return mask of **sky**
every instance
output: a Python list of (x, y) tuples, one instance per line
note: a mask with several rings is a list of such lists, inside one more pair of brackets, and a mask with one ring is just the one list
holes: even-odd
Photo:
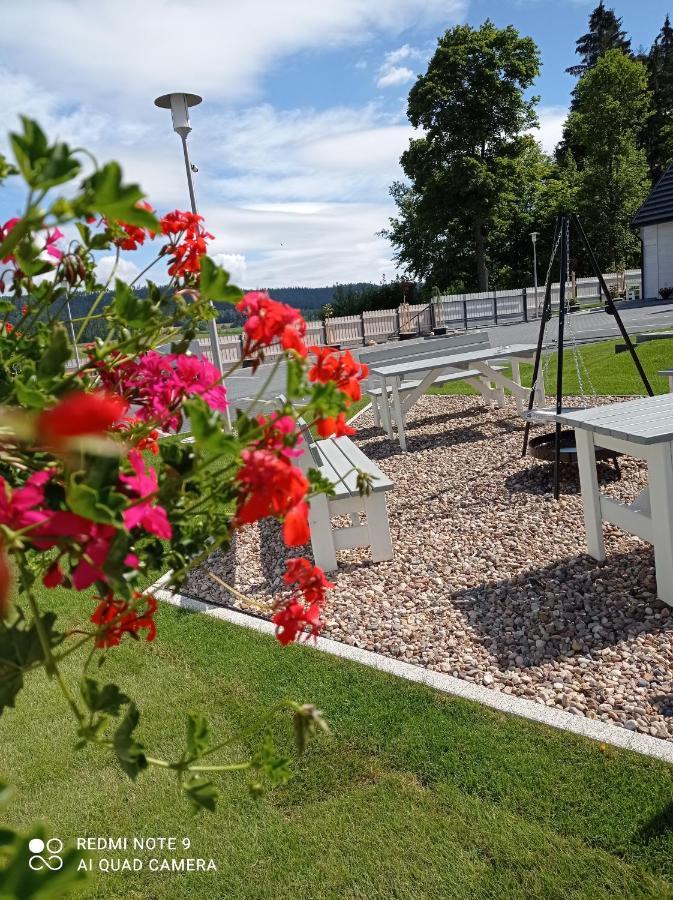
[[(202, 94), (203, 103), (191, 111), (190, 152), (199, 172), (194, 175), (198, 206), (215, 238), (210, 252), (242, 287), (321, 286), (338, 282), (377, 281), (396, 274), (390, 244), (378, 234), (395, 212), (388, 186), (403, 176), (398, 161), (413, 132), (406, 117), (406, 95), (446, 29), (464, 21), (476, 27), (489, 17), (500, 27), (511, 24), (538, 43), (543, 67), (532, 92), (540, 96), (538, 140), (550, 152), (559, 138), (575, 80), (563, 71), (574, 62), (575, 38), (584, 33), (595, 0), (263, 0), (25, 0), (21, 3), (0, 0), (0, 107), (3, 124), (0, 151), (9, 154), (5, 132), (17, 127), (19, 113), (35, 117), (51, 137), (89, 148), (101, 160), (118, 159), (128, 181), (139, 182), (158, 212), (189, 206), (180, 140), (172, 131), (169, 111), (154, 107), (154, 97), (174, 90)], [(650, 46), (663, 22), (669, 0), (613, 0), (634, 48)], [(25, 199), (15, 187), (0, 188), (0, 222), (20, 213)], [(125, 258), (121, 274), (133, 277), (151, 258), (151, 250), (144, 249)], [(100, 272), (109, 271), (111, 258), (101, 259)]]

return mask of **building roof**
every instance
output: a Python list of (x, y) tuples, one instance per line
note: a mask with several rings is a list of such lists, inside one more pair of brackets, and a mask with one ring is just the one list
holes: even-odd
[(673, 163), (665, 171), (656, 184), (647, 198), (633, 218), (631, 224), (635, 227), (673, 221)]

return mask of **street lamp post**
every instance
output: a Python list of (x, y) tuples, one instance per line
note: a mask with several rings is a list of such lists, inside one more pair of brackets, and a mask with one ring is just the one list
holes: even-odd
[(539, 316), (538, 293), (538, 275), (537, 264), (536, 245), (539, 232), (532, 232), (530, 235), (533, 246), (533, 268), (534, 282), (535, 306), (536, 316)]
[[(189, 107), (196, 106), (202, 102), (202, 98), (194, 94), (175, 92), (157, 97), (154, 102), (157, 107), (171, 109), (173, 129), (181, 137), (192, 213), (197, 214), (197, 209), (192, 176), (192, 171), (198, 171), (192, 165), (190, 160), (187, 143), (187, 137), (192, 129), (189, 120)], [(223, 369), (218, 336), (216, 319), (211, 319), (208, 323), (213, 363), (221, 374)]]

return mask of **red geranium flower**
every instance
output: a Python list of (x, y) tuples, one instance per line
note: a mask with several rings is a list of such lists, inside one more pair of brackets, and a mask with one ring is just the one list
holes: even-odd
[(236, 480), (240, 488), (236, 520), (237, 524), (249, 524), (270, 516), (278, 518), (287, 515), (293, 508), (304, 501), (309, 485), (308, 481), (302, 471), (292, 465), (286, 457), (277, 455), (270, 450), (262, 449), (242, 450), (243, 465), (237, 473)]
[(283, 524), (283, 539), (286, 545), (291, 547), (302, 546), (308, 542), (310, 538), (310, 531), (308, 519), (309, 507), (308, 503), (302, 501), (295, 506), (286, 514)]
[(339, 351), (329, 347), (314, 347), (309, 348), (316, 357), (316, 361), (308, 373), (310, 381), (322, 383), (333, 382), (352, 401), (358, 401), (361, 396), (360, 381), (368, 376), (368, 365), (358, 363), (353, 357), (349, 350)]
[(316, 428), (321, 437), (326, 438), (333, 436), (337, 437), (354, 435), (357, 431), (346, 423), (345, 413), (341, 412), (336, 418), (332, 417), (318, 418), (316, 421)]
[(42, 412), (38, 419), (38, 431), (42, 439), (48, 443), (57, 446), (74, 437), (85, 435), (99, 434), (108, 430), (117, 422), (127, 409), (127, 401), (114, 394), (98, 391), (87, 393), (80, 391), (75, 391), (62, 397), (55, 406)]
[(326, 590), (335, 586), (325, 578), (323, 571), (304, 558), (289, 559), (284, 579), (286, 583), (294, 586), (290, 599), (281, 606), (272, 617), (272, 622), (277, 626), (276, 637), (281, 644), (286, 645), (296, 640), (308, 628), (306, 638), (317, 637), (324, 624), (321, 619), (321, 607), (324, 602)]
[(98, 648), (115, 646), (119, 644), (124, 634), (128, 633), (137, 637), (140, 630), (147, 630), (146, 641), (153, 641), (156, 634), (156, 627), (153, 617), (157, 609), (157, 603), (154, 597), (147, 595), (136, 595), (136, 600), (143, 599), (146, 603), (146, 608), (140, 613), (125, 601), (114, 598), (111, 591), (100, 601), (90, 620), (101, 629), (102, 633), (95, 643)]
[(253, 291), (245, 294), (236, 307), (238, 311), (247, 316), (244, 331), (246, 338), (244, 346), (244, 355), (252, 355), (272, 344), (275, 340), (279, 340), (284, 350), (293, 350), (302, 356), (306, 356), (306, 349), (303, 339), (306, 332), (306, 322), (298, 311), (289, 305), (273, 300), (265, 292)]

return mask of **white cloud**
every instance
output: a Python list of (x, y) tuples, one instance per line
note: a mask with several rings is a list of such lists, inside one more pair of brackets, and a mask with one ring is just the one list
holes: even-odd
[(407, 44), (387, 53), (383, 63), (380, 67), (376, 83), (377, 87), (382, 88), (402, 85), (415, 79), (415, 72), (407, 66), (399, 65), (402, 61), (419, 58), (422, 54), (417, 49)]
[(230, 276), (230, 283), (243, 287), (247, 285), (246, 276), (247, 264), (245, 256), (239, 253), (217, 253), (212, 255), (216, 262), (227, 270)]
[(413, 80), (415, 76), (413, 71), (406, 67), (392, 67), (379, 76), (376, 83), (379, 88), (395, 86), (407, 83)]
[(541, 106), (538, 110), (538, 116), (540, 123), (539, 128), (535, 129), (530, 132), (541, 144), (545, 152), (549, 154), (553, 154), (555, 148), (562, 138), (563, 126), (568, 114), (567, 108), (558, 106)]
[[(216, 238), (213, 249), (246, 285), (328, 284), (336, 280), (376, 279), (393, 271), (388, 243), (376, 235), (395, 211), (387, 192), (391, 182), (401, 176), (398, 159), (414, 131), (374, 102), (360, 107), (338, 106), (327, 109), (278, 109), (256, 101), (265, 74), (292, 52), (349, 45), (364, 48), (372, 36), (396, 36), (413, 25), (454, 22), (464, 14), (468, 0), (289, 0), (280, 6), (276, 0), (191, 0), (152, 0), (144, 3), (104, 0), (85, 8), (83, 0), (34, 0), (2, 9), (0, 89), (5, 127), (16, 127), (19, 112), (37, 118), (50, 135), (90, 149), (102, 160), (119, 159), (128, 180), (139, 182), (159, 211), (188, 204), (184, 168), (178, 137), (171, 130), (169, 114), (152, 106), (153, 96), (176, 87), (202, 91), (207, 100), (192, 112), (191, 154), (200, 171), (195, 179), (198, 204)], [(388, 54), (377, 75), (392, 84), (414, 76), (409, 63), (421, 55), (407, 43)], [(101, 259), (99, 272), (106, 275), (112, 262)], [(48, 22), (50, 27), (34, 28), (35, 21)], [(6, 204), (18, 202), (8, 191)], [(7, 148), (0, 132), (0, 150)]]
[(90, 5), (78, 0), (33, 0), (29, 3), (4, 4), (0, 40), (4, 65), (19, 71), (30, 61), (31, 73), (43, 83), (71, 98), (94, 100), (104, 110), (114, 107), (116, 115), (132, 106), (152, 117), (151, 99), (175, 88), (197, 91), (212, 101), (248, 101), (257, 90), (264, 73), (281, 58), (298, 51), (365, 43), (374, 34), (400, 35), (412, 22), (417, 26), (456, 22), (465, 15), (467, 0), (290, 0), (278, 4), (277, 0), (191, 0), (187, 3), (176, 0), (102, 0)]
[[(127, 281), (132, 281), (139, 272), (138, 267), (128, 259), (120, 257), (115, 272), (115, 276)], [(96, 268), (97, 278), (103, 282), (106, 282), (113, 270), (116, 256), (112, 255), (100, 257), (97, 263)]]

